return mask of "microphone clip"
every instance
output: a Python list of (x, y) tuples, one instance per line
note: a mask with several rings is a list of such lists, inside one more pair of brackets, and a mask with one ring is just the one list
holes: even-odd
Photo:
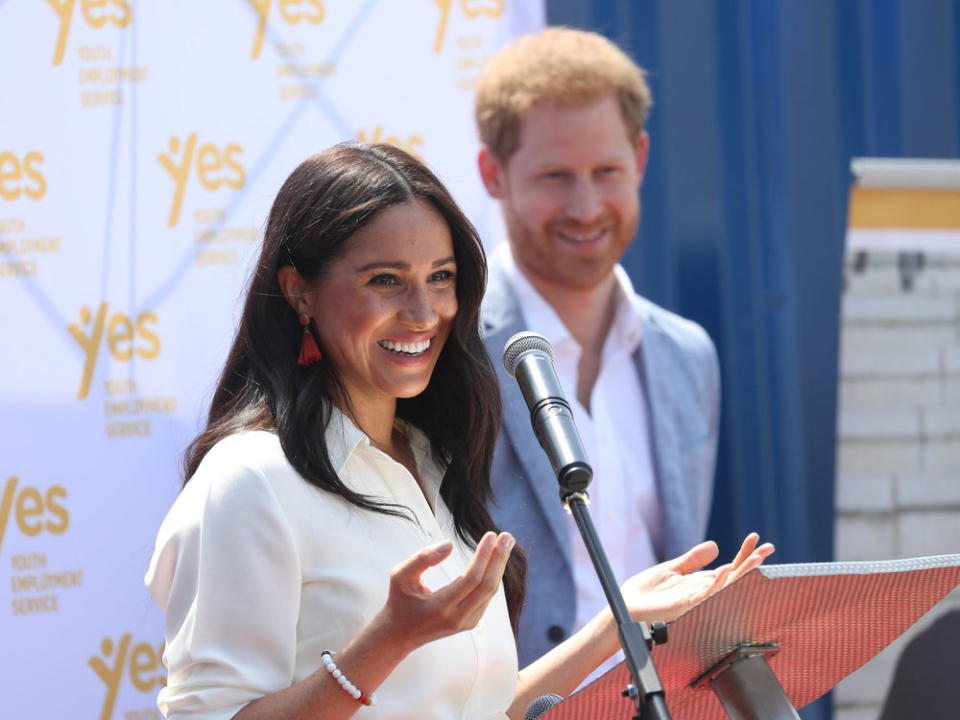
[(561, 489), (560, 495), (562, 504), (567, 513), (571, 515), (573, 514), (570, 504), (571, 500), (582, 500), (585, 505), (590, 505), (590, 499), (589, 495), (586, 491), (568, 492)]

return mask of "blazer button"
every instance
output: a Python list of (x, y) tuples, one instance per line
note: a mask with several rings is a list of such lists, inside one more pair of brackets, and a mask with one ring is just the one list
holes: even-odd
[(547, 636), (550, 641), (554, 643), (558, 643), (564, 640), (566, 636), (564, 629), (558, 625), (552, 625), (547, 630)]

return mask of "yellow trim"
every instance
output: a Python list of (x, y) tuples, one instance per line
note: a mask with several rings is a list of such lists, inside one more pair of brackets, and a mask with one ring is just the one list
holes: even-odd
[(851, 190), (849, 213), (849, 228), (877, 228), (960, 229), (960, 189), (923, 189), (855, 187)]

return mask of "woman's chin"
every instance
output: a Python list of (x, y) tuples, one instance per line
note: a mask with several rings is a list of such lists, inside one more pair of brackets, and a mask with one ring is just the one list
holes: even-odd
[(396, 394), (397, 399), (409, 399), (418, 396), (423, 393), (427, 386), (427, 382), (416, 386), (406, 386), (399, 390)]

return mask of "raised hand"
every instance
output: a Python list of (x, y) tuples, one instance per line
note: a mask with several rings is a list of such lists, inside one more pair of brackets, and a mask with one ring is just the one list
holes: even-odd
[(733, 561), (711, 570), (698, 570), (717, 558), (719, 552), (716, 543), (709, 541), (697, 545), (681, 556), (654, 566), (628, 579), (621, 588), (633, 619), (646, 622), (661, 621), (668, 622), (674, 620), (692, 607), (760, 565), (774, 550), (774, 546), (768, 542), (758, 547), (759, 536), (755, 533), (750, 533), (743, 542), (739, 551)]
[(508, 533), (495, 534), (489, 531), (481, 539), (467, 568), (456, 580), (433, 592), (422, 583), (421, 576), (430, 567), (438, 564), (448, 557), (453, 546), (449, 540), (422, 550), (395, 567), (391, 573), (388, 601), (381, 612), (381, 628), (392, 635), (392, 640), (401, 644), (408, 652), (428, 642), (472, 628), (477, 624), (500, 585), (506, 564), (516, 540)]

